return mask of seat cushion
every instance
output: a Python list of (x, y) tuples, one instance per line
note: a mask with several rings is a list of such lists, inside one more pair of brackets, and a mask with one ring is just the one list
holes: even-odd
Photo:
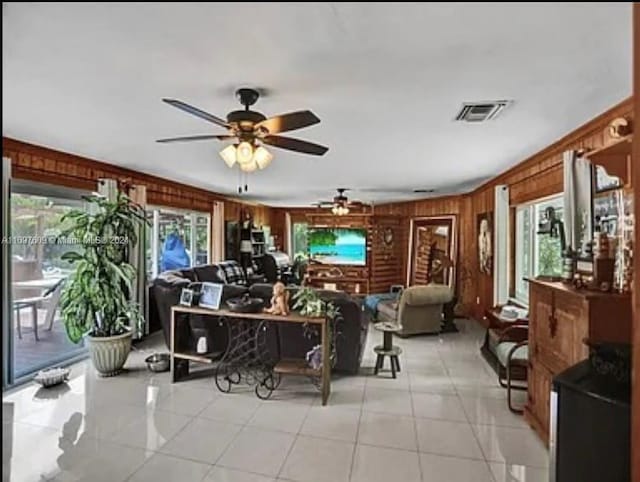
[[(506, 367), (507, 363), (507, 359), (508, 355), (511, 350), (517, 344), (514, 342), (503, 342), (498, 344), (496, 348), (496, 355), (501, 365)], [(528, 345), (523, 345), (516, 349), (511, 358), (512, 361), (525, 362), (528, 360)]]

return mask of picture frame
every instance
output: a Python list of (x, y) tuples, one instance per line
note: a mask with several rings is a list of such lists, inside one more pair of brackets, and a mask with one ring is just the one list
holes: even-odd
[(594, 193), (600, 193), (620, 188), (622, 187), (622, 183), (620, 178), (615, 176), (611, 176), (606, 172), (605, 168), (599, 165), (595, 165), (594, 172)]
[(223, 285), (215, 283), (207, 282), (202, 282), (198, 306), (203, 308), (212, 309), (216, 310), (220, 308), (220, 304), (222, 295)]
[(493, 212), (485, 212), (477, 215), (476, 226), (476, 234), (478, 241), (478, 268), (481, 274), (490, 275), (493, 273)]
[(183, 288), (181, 292), (180, 301), (179, 299), (179, 304), (183, 306), (191, 306), (193, 305), (194, 295), (194, 290), (187, 288)]

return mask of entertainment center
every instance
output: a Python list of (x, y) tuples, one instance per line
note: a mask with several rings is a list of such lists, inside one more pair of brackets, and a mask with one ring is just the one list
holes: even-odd
[[(402, 284), (403, 270), (403, 240), (398, 238), (401, 232), (401, 221), (397, 217), (376, 215), (369, 213), (355, 213), (343, 216), (315, 213), (306, 215), (310, 233), (317, 233), (318, 243), (310, 244), (310, 261), (307, 271), (307, 283), (315, 288), (340, 290), (356, 296), (379, 292), (388, 292), (392, 285)], [(320, 243), (331, 237), (339, 248), (328, 250)]]

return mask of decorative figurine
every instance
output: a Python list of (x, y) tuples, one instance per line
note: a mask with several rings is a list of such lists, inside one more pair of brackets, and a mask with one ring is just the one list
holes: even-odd
[(285, 316), (289, 314), (289, 293), (286, 289), (285, 285), (281, 282), (276, 282), (273, 287), (273, 295), (271, 299), (271, 307), (264, 309), (266, 313)]

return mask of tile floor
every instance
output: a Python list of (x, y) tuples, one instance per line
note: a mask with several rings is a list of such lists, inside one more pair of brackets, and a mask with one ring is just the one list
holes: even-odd
[(483, 331), (472, 321), (459, 320), (460, 333), (396, 340), (405, 350), (401, 357), (402, 371), (394, 381), (387, 372), (373, 377), (374, 357), (370, 348), (380, 342), (381, 334), (371, 329), (360, 377), (334, 377), (329, 405), (323, 408), (316, 390), (303, 379), (288, 377), (270, 401), (261, 401), (248, 389), (232, 394), (220, 394), (209, 377), (171, 385), (168, 374), (150, 374), (143, 365), (144, 357), (162, 342), (157, 337), (130, 356), (127, 373), (111, 379), (98, 379), (86, 362), (73, 366), (69, 385), (48, 391), (29, 384), (3, 396), (3, 481), (150, 481), (265, 482), (279, 480), (306, 482), (372, 482), (396, 480), (406, 482), (547, 482), (548, 454), (542, 443), (522, 419), (507, 410), (504, 391), (497, 386), (494, 374), (478, 353)]

